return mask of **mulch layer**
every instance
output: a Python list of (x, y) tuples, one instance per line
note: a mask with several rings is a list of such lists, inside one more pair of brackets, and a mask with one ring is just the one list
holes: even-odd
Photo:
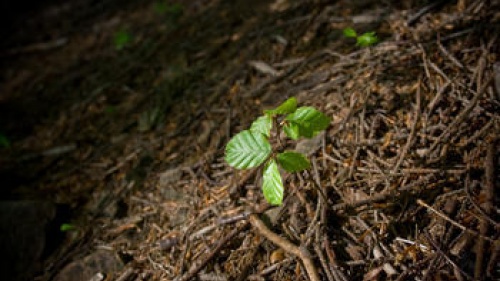
[[(32, 180), (24, 185), (19, 194), (31, 194), (35, 189), (41, 196), (72, 207), (75, 228), (48, 258), (36, 280), (329, 280), (500, 280), (499, 149), (500, 116), (499, 1), (461, 1), (439, 1), (426, 5), (411, 2), (345, 1), (258, 1), (252, 5), (242, 1), (181, 1), (183, 15), (159, 13), (155, 4), (131, 7), (105, 17), (99, 17), (92, 28), (65, 31), (54, 37), (61, 45), (38, 45), (11, 49), (2, 56), (12, 61), (17, 80), (2, 86), (14, 95), (40, 94), (44, 104), (55, 103), (56, 111), (39, 114), (28, 136), (13, 142), (0, 164), (29, 174)], [(264, 110), (275, 106), (292, 96), (301, 104), (316, 107), (332, 119), (329, 129), (311, 140), (287, 141), (285, 147), (308, 155), (313, 168), (297, 174), (284, 174), (285, 198), (282, 206), (269, 206), (262, 197), (260, 170), (235, 170), (224, 163), (224, 146), (233, 135), (247, 128)], [(341, 33), (348, 26), (361, 32), (375, 31), (381, 42), (363, 49)], [(114, 49), (109, 39), (120, 28), (129, 30), (134, 39), (122, 50)], [(95, 267), (95, 253), (105, 251), (112, 267)], [(42, 51), (46, 60), (29, 69), (22, 67)], [(95, 268), (77, 278), (74, 267)], [(59, 64), (42, 71), (51, 60)]]

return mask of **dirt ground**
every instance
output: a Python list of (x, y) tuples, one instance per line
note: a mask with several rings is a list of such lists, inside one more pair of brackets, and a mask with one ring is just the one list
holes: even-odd
[[(0, 46), (0, 176), (3, 200), (39, 200), (53, 202), (65, 214), (63, 222), (68, 227), (59, 240), (49, 235), (50, 247), (22, 280), (179, 280), (500, 280), (499, 138), (500, 126), (500, 2), (479, 0), (437, 1), (334, 1), (314, 0), (286, 1), (203, 0), (189, 1), (77, 0), (51, 2), (13, 18)], [(301, 105), (314, 106), (331, 118), (329, 129), (312, 139), (286, 140), (285, 147), (305, 153), (313, 165), (308, 171), (284, 175), (285, 198), (282, 206), (271, 206), (262, 198), (260, 169), (238, 171), (228, 166), (224, 159), (225, 145), (233, 135), (247, 128), (256, 117), (290, 97), (296, 97)], [(369, 47), (358, 46), (355, 39), (345, 37), (342, 30), (352, 26), (358, 33), (375, 32), (380, 41)]]

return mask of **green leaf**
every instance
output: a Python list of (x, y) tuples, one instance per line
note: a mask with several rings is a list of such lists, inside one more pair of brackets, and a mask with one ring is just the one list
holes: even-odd
[(283, 200), (284, 188), (279, 170), (275, 160), (271, 159), (266, 165), (263, 174), (263, 185), (262, 187), (264, 196), (268, 203), (272, 205), (281, 205)]
[(265, 136), (260, 133), (255, 133), (249, 130), (244, 130), (233, 137), (227, 144), (225, 152), (225, 160), (229, 165), (238, 169), (244, 169), (253, 168), (259, 166), (267, 159), (271, 152), (271, 145)]
[(344, 36), (348, 37), (349, 38), (356, 38), (357, 36), (357, 35), (356, 31), (352, 28), (348, 27), (349, 28), (345, 28), (343, 31)]
[(377, 43), (378, 41), (378, 39), (375, 33), (376, 32), (367, 32), (358, 37), (357, 38), (357, 43), (356, 43), (358, 46), (365, 47), (373, 45)]
[(249, 130), (253, 133), (260, 133), (268, 137), (270, 136), (270, 132), (272, 127), (272, 119), (269, 115), (265, 115), (256, 119), (252, 124)]
[(272, 116), (280, 114), (289, 114), (295, 112), (295, 111), (297, 108), (297, 101), (295, 97), (291, 97), (284, 102), (273, 110), (266, 110), (265, 113)]
[(289, 121), (283, 128), (284, 131), (288, 137), (294, 140), (297, 140), (300, 136), (299, 130), (299, 126), (298, 125), (294, 123)]
[(75, 226), (71, 224), (67, 223), (62, 223), (60, 227), (60, 231), (65, 232), (70, 231), (75, 229)]
[(0, 147), (6, 148), (10, 147), (10, 142), (8, 138), (4, 135), (0, 133)]
[(119, 50), (120, 50), (127, 46), (131, 41), (131, 34), (128, 32), (124, 30), (119, 30), (121, 31), (116, 32), (114, 38), (114, 44), (116, 49)]
[(328, 127), (330, 123), (330, 118), (329, 118), (321, 112), (312, 107), (299, 107), (294, 113), (290, 114), (285, 119), (297, 125), (300, 136), (310, 138)]
[(287, 114), (295, 112), (295, 111), (297, 108), (297, 99), (294, 97), (292, 97), (288, 99), (280, 105), (274, 110), (276, 114)]
[(282, 168), (289, 172), (296, 172), (304, 170), (309, 168), (310, 167), (310, 163), (306, 157), (303, 154), (295, 152), (287, 151), (289, 152), (284, 152), (277, 155), (277, 160), (279, 164), (280, 164)]
[(167, 5), (166, 13), (167, 13), (173, 16), (179, 16), (183, 14), (184, 7), (179, 3), (175, 3), (168, 6)]
[(159, 14), (163, 14), (167, 12), (168, 6), (166, 2), (162, 1), (157, 1), (154, 5), (154, 10)]
[(104, 111), (109, 114), (112, 114), (116, 112), (117, 111), (117, 107), (115, 106), (108, 106), (106, 107), (105, 107)]

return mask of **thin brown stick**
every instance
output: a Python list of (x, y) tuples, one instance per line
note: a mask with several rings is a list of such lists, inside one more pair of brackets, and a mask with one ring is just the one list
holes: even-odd
[(330, 269), (336, 281), (345, 281), (349, 280), (347, 278), (340, 269), (337, 260), (335, 253), (331, 247), (330, 248), (330, 243), (326, 238), (322, 243), (326, 253), (329, 261)]
[(435, 107), (441, 99), (444, 93), (448, 88), (451, 85), (451, 81), (447, 81), (438, 91), (437, 93), (429, 103), (427, 107), (428, 107), (428, 113), (426, 114), (430, 115), (433, 111), (435, 108)]
[(473, 230), (469, 229), (461, 224), (453, 220), (444, 214), (440, 212), (426, 203), (422, 200), (421, 199), (417, 199), (417, 204), (418, 204), (430, 210), (437, 215), (443, 219), (447, 221), (456, 227), (468, 233), (477, 237), (482, 237), (482, 238), (491, 242), (494, 242), (494, 240), (479, 233)]
[(241, 231), (247, 224), (246, 222), (245, 224), (239, 227), (234, 229), (225, 237), (217, 242), (214, 247), (211, 251), (203, 260), (198, 263), (196, 263), (189, 269), (187, 273), (178, 279), (177, 281), (187, 281), (192, 279), (199, 271), (203, 269), (206, 265), (221, 249)]
[(493, 118), (495, 119), (492, 119), (478, 131), (474, 133), (474, 135), (469, 138), (462, 144), (459, 145), (463, 148), (464, 148), (468, 146), (479, 138), (483, 136), (491, 127), (495, 125), (495, 123), (499, 121), (497, 118)]
[[(356, 166), (357, 159), (359, 155), (360, 149), (360, 147), (356, 147), (353, 155), (352, 156), (352, 161), (350, 166), (349, 169), (348, 175), (348, 179), (352, 179)], [(359, 142), (360, 140), (360, 134), (358, 130), (355, 133), (356, 142)], [(358, 123), (359, 124), (358, 126), (360, 129), (361, 131), (362, 125)]]
[(432, 253), (432, 258), (429, 263), (429, 266), (427, 267), (425, 272), (422, 277), (422, 281), (427, 281), (431, 279), (433, 275), (436, 271), (436, 268), (441, 264), (443, 257), (442, 259), (442, 255), (438, 255), (438, 253)]
[(433, 62), (429, 61), (428, 63), (431, 68), (439, 74), (447, 81), (453, 81), (447, 76), (449, 75), (446, 75), (444, 71), (435, 64)]
[(492, 246), (490, 260), (488, 264), (486, 272), (487, 272), (487, 276), (489, 276), (495, 274), (494, 271), (494, 270), (498, 268), (498, 264), (500, 263), (500, 241), (497, 240), (497, 243), (496, 243)]
[(468, 278), (468, 279), (472, 280), (473, 278), (459, 267), (440, 247), (436, 243), (431, 237), (429, 233), (426, 231), (424, 231), (424, 234), (428, 241), (437, 252), (450, 264), (457, 270), (462, 274)]
[[(487, 149), (487, 153), (484, 165), (485, 165), (485, 175), (484, 196), (485, 194), (484, 203), (484, 212), (489, 216), (493, 211), (493, 203), (495, 196), (494, 192), (495, 186), (495, 172), (494, 168), (495, 164), (495, 156), (496, 150), (495, 141), (491, 141), (488, 145)], [(483, 218), (480, 222), (479, 229), (479, 233), (483, 236), (480, 236), (477, 245), (477, 251), (475, 267), (474, 274), (475, 279), (478, 280), (483, 276), (484, 260), (485, 255), (484, 254), (486, 245), (486, 241), (482, 237), (487, 235), (489, 227), (489, 222)]]
[(485, 164), (486, 183), (485, 188), (485, 201), (486, 203), (484, 207), (485, 212), (489, 215), (493, 214), (494, 209), (493, 204), (495, 196), (495, 189), (496, 191), (495, 182), (495, 170), (496, 172), (495, 166), (496, 144), (496, 140), (493, 140), (488, 144), (487, 153)]
[(418, 11), (414, 14), (409, 17), (406, 23), (408, 25), (406, 26), (411, 26), (417, 22), (422, 16), (437, 8), (441, 5), (447, 1), (441, 0), (440, 1), (432, 2), (434, 3), (425, 6)]
[(287, 252), (300, 258), (302, 261), (310, 280), (313, 281), (320, 281), (319, 275), (311, 257), (310, 252), (306, 248), (297, 246), (292, 243), (286, 239), (278, 235), (269, 229), (261, 219), (257, 215), (253, 214), (249, 216), (249, 220), (252, 225), (259, 233), (272, 242)]
[(441, 43), (441, 42), (438, 41), (437, 43), (438, 47), (440, 50), (453, 64), (462, 69), (464, 67), (462, 63), (458, 61), (458, 59), (450, 53), (449, 52)]
[(230, 197), (234, 198), (238, 198), (239, 197), (238, 193), (241, 187), (249, 180), (255, 175), (258, 169), (252, 169), (244, 174), (240, 179), (238, 173), (239, 172), (235, 171), (234, 172), (234, 176), (231, 181), (232, 181), (231, 186), (229, 191)]
[(332, 206), (330, 210), (337, 211), (349, 208), (356, 208), (374, 203), (383, 201), (392, 197), (397, 196), (397, 192), (406, 191), (410, 191), (415, 188), (420, 188), (421, 185), (426, 183), (430, 181), (434, 176), (434, 174), (430, 174), (417, 180), (399, 188), (398, 191), (389, 191), (381, 193), (374, 195), (367, 199), (361, 200), (351, 203), (339, 203)]
[(356, 104), (357, 104), (358, 98), (356, 95), (352, 95), (350, 98), (350, 103), (348, 111), (345, 117), (341, 122), (338, 127), (331, 135), (331, 136), (335, 136), (336, 135), (341, 131), (342, 131), (354, 113)]
[(415, 138), (417, 125), (420, 118), (421, 102), (421, 93), (420, 95), (421, 89), (421, 79), (419, 78), (417, 91), (416, 96), (416, 107), (414, 115), (410, 133), (408, 137), (407, 141), (404, 147), (399, 156), (399, 158), (396, 163), (392, 169), (392, 173), (398, 172), (397, 171), (401, 165), (405, 157), (413, 143)]
[(473, 197), (470, 185), (470, 175), (467, 175), (464, 190), (467, 197), (467, 198), (472, 205), (479, 213), (482, 217), (482, 219), (485, 219), (495, 227), (500, 229), (500, 223), (498, 223), (489, 215), (485, 213), (485, 212), (472, 197)]
[(334, 279), (334, 277), (328, 266), (328, 264), (322, 251), (318, 243), (315, 243), (314, 245), (314, 249), (317, 256), (319, 257), (323, 270), (325, 273), (327, 277), (328, 281), (336, 281), (336, 279)]
[(476, 105), (479, 100), (483, 95), (484, 92), (486, 92), (486, 89), (492, 80), (494, 76), (490, 76), (487, 80), (482, 86), (481, 88), (475, 95), (472, 99), (469, 104), (465, 109), (460, 112), (456, 119), (452, 122), (447, 127), (439, 137), (434, 142), (428, 150), (426, 156), (427, 156), (442, 142), (446, 142), (449, 138), (450, 133), (457, 128), (459, 124), (463, 122), (468, 115)]
[(321, 184), (320, 177), (317, 167), (317, 161), (316, 157), (312, 157), (312, 163), (314, 175), (314, 177), (313, 177), (315, 185), (314, 185), (318, 191), (318, 193), (322, 199), (325, 204), (328, 204), (329, 202), (327, 198), (326, 194)]

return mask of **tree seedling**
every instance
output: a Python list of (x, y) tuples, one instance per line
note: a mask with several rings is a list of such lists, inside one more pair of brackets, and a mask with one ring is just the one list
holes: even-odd
[(10, 146), (10, 142), (9, 140), (4, 134), (0, 133), (0, 147), (5, 148), (11, 147)]
[(344, 36), (345, 36), (349, 38), (355, 38), (356, 40), (356, 45), (362, 47), (366, 47), (371, 46), (377, 43), (379, 40), (375, 32), (370, 32), (362, 33), (364, 34), (358, 36), (357, 32), (352, 28), (348, 27), (350, 28), (346, 28), (343, 30)]
[(182, 4), (178, 3), (170, 3), (167, 1), (159, 1), (155, 3), (154, 7), (155, 11), (159, 14), (166, 14), (175, 17), (180, 17), (183, 13), (184, 8), (183, 8)]
[(127, 45), (129, 45), (132, 39), (132, 37), (130, 33), (124, 30), (119, 30), (121, 31), (116, 32), (113, 39), (115, 48), (116, 50), (120, 50), (124, 49)]
[(72, 224), (68, 223), (64, 223), (60, 225), (60, 231), (62, 232), (66, 232), (75, 230), (77, 228)]
[(117, 107), (115, 106), (108, 106), (104, 108), (104, 111), (108, 114), (113, 114), (117, 112)]
[(259, 117), (251, 124), (250, 129), (242, 131), (234, 136), (228, 143), (225, 150), (225, 160), (231, 166), (237, 169), (248, 169), (252, 168), (263, 167), (263, 178), (262, 188), (265, 199), (272, 205), (281, 205), (283, 200), (284, 192), (284, 187), (281, 175), (278, 166), (288, 172), (297, 172), (310, 168), (310, 161), (303, 154), (292, 151), (287, 151), (281, 152), (282, 145), (279, 137), (281, 130), (291, 139), (296, 140), (301, 137), (312, 138), (329, 126), (331, 120), (326, 115), (312, 107), (297, 107), (297, 102), (296, 98), (292, 97), (274, 109), (264, 111), (264, 115)]

